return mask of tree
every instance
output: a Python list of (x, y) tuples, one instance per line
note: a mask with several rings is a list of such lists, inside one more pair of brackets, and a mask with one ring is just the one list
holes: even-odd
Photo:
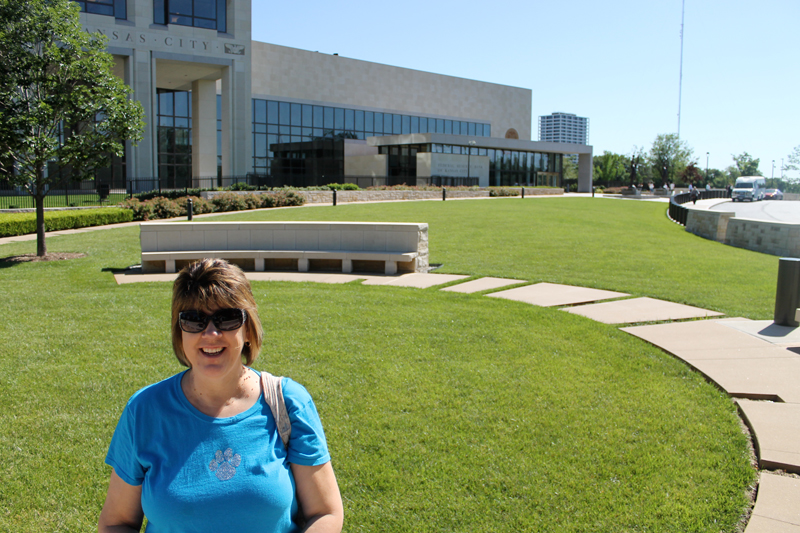
[(98, 168), (107, 165), (111, 154), (122, 155), (124, 140), (140, 141), (143, 128), (143, 110), (140, 104), (129, 99), (129, 88), (112, 73), (113, 60), (105, 50), (105, 37), (85, 33), (79, 23), (79, 5), (69, 0), (0, 0), (0, 156), (2, 174), (12, 185), (23, 187), (35, 200), (37, 219), (37, 255), (46, 256), (44, 217), (44, 199), (51, 185), (62, 179), (61, 172), (47, 173), (47, 163), (54, 163), (75, 180), (88, 178)]
[(681, 174), (681, 178), (684, 183), (691, 183), (695, 184), (702, 180), (703, 175), (701, 171), (697, 168), (694, 162), (690, 162), (684, 169)]
[(593, 157), (593, 163), (594, 167), (593, 178), (595, 182), (608, 184), (615, 182), (624, 180), (626, 176), (626, 170), (625, 165), (626, 157), (619, 154), (616, 154), (605, 150), (602, 155)]
[[(782, 170), (800, 170), (800, 144), (793, 149), (792, 153), (788, 155), (787, 159), (787, 163)], [(798, 178), (792, 178), (786, 177), (787, 181), (793, 182), (799, 181)]]
[(693, 151), (685, 141), (680, 140), (677, 134), (661, 134), (656, 137), (650, 151), (648, 161), (654, 173), (660, 180), (660, 184), (667, 182), (674, 182), (690, 162), (692, 158)]
[(740, 176), (760, 176), (759, 165), (760, 159), (755, 159), (746, 152), (739, 155), (731, 155), (735, 163)]

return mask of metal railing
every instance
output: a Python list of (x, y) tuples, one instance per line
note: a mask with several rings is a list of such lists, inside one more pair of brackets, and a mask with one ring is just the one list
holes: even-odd
[[(673, 195), (670, 200), (668, 212), (669, 218), (685, 227), (689, 209), (682, 205), (692, 201), (691, 194), (687, 192)], [(727, 198), (728, 196), (726, 189), (713, 189), (709, 190), (699, 189), (699, 200), (719, 198)]]

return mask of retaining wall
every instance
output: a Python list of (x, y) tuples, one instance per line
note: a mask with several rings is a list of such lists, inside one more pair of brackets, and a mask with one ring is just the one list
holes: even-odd
[[(345, 191), (337, 191), (337, 203), (422, 200), (442, 200), (442, 190), (427, 191), (413, 190), (367, 190)], [(300, 190), (295, 193), (304, 197), (307, 203), (333, 203), (333, 191), (304, 191)], [(465, 198), (490, 198), (489, 190), (467, 190), (447, 189), (446, 195), (448, 199)], [(564, 195), (563, 188), (525, 188), (525, 196)], [(209, 191), (202, 193), (204, 198), (211, 199), (218, 194), (231, 191)], [(240, 194), (257, 194), (264, 191), (234, 191)], [(520, 187), (506, 187), (510, 190), (520, 190)]]
[(690, 209), (687, 217), (686, 230), (699, 236), (733, 246), (768, 254), (784, 257), (800, 258), (800, 224), (795, 223), (775, 222), (736, 218), (734, 213), (717, 211)]

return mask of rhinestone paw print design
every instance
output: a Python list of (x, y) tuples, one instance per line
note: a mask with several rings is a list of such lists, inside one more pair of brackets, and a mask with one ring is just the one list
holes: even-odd
[(234, 454), (231, 448), (227, 448), (224, 452), (217, 450), (215, 455), (215, 459), (210, 462), (209, 468), (216, 476), (219, 480), (224, 481), (231, 479), (236, 474), (236, 468), (241, 464), (241, 456), (238, 454)]

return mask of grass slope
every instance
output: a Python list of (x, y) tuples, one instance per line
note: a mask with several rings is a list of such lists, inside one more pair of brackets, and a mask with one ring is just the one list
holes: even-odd
[[(335, 286), (301, 283), (253, 283), (266, 333), (263, 354), (254, 366), (294, 377), (312, 391), (324, 422), (345, 501), (348, 531), (733, 531), (747, 505), (745, 491), (755, 480), (733, 402), (675, 359), (617, 329), (562, 312), (473, 295), (353, 284)], [(7, 317), (0, 335), (0, 446), (7, 451), (0, 491), (0, 531), (91, 531), (103, 500), (109, 471), (102, 461), (124, 401), (138, 388), (181, 370), (171, 353), (168, 328), (170, 285), (157, 283), (117, 286), (108, 270), (138, 263), (138, 228), (123, 228), (49, 239), (51, 251), (83, 251), (89, 257), (58, 263), (0, 264), (0, 296), (6, 304)], [(283, 210), (278, 218), (344, 215), (376, 220), (413, 219), (430, 221), (433, 253), (450, 271), (498, 275), (500, 271), (482, 271), (482, 263), (457, 257), (469, 233), (471, 247), (512, 251), (506, 225), (486, 235), (473, 219), (491, 217), (483, 202), (422, 203)], [(521, 261), (523, 257), (542, 264), (541, 254), (558, 257), (544, 245), (538, 253), (519, 255), (515, 277), (525, 279), (538, 268)], [(511, 220), (531, 217), (528, 206), (485, 202), (507, 212)], [(29, 252), (34, 242), (0, 246), (0, 257)], [(653, 214), (621, 208), (627, 219), (645, 226)], [(697, 241), (698, 264), (707, 261), (714, 243)], [(595, 270), (596, 286), (621, 289), (604, 280), (606, 272)], [(557, 210), (556, 202), (542, 201), (530, 208)], [(608, 232), (605, 239), (628, 239)]]

